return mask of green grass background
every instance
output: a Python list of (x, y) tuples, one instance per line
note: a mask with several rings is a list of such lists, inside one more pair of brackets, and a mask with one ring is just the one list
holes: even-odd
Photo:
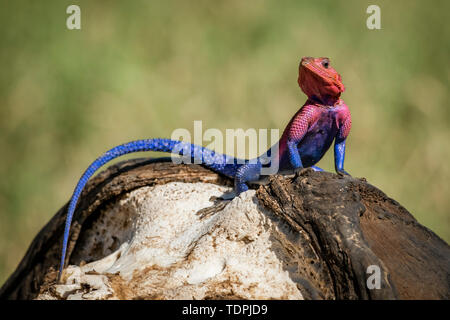
[[(347, 90), (342, 96), (352, 111), (353, 125), (348, 142), (346, 168), (354, 176), (363, 177), (401, 203), (422, 223), (446, 240), (450, 240), (450, 215), (449, 168), (450, 154), (449, 55), (450, 31), (448, 19), (449, 1), (354, 1), (270, 1), (248, 0), (208, 1), (1, 1), (0, 11), (0, 285), (4, 282), (17, 265), (36, 233), (70, 197), (77, 180), (88, 165), (106, 149), (130, 140), (154, 137), (169, 137), (175, 128), (192, 129), (194, 120), (202, 120), (205, 128), (278, 128), (282, 129), (306, 99), (296, 84), (298, 61), (303, 56), (328, 56), (342, 76)], [(81, 7), (82, 29), (77, 31), (66, 30), (66, 7), (76, 3)], [(370, 3), (381, 6), (381, 30), (366, 29), (366, 9)], [(333, 170), (333, 155), (330, 151), (319, 165), (328, 170)]]

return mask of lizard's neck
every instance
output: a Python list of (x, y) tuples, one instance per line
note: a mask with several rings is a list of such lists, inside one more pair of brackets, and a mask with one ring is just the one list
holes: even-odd
[(310, 96), (312, 97), (308, 97), (306, 104), (310, 104), (325, 108), (332, 108), (339, 104), (341, 100), (339, 97), (328, 97), (321, 99), (320, 99), (315, 96)]

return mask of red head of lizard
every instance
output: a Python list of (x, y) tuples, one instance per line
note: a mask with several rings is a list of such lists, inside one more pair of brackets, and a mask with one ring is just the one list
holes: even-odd
[(313, 101), (328, 105), (334, 105), (339, 99), (341, 93), (344, 92), (345, 88), (341, 80), (341, 76), (337, 73), (335, 69), (331, 67), (330, 62), (328, 58), (321, 58), (303, 57), (300, 63), (299, 70), (298, 84), (304, 93)]

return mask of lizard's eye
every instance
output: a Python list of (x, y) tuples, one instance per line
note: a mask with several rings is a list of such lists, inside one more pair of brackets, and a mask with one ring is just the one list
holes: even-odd
[(322, 64), (324, 68), (328, 68), (329, 66), (329, 60), (328, 59), (324, 59), (322, 62)]

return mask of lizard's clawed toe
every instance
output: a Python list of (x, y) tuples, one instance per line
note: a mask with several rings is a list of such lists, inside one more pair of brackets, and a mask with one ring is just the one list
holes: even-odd
[(344, 177), (346, 176), (351, 177), (351, 175), (347, 172), (344, 170), (339, 170), (341, 171), (337, 171), (337, 173), (339, 176)]
[(198, 211), (197, 211), (196, 215), (199, 215), (199, 219), (202, 220), (211, 216), (218, 212), (222, 211), (231, 201), (232, 200), (226, 200), (222, 198), (213, 196), (209, 200), (214, 201), (214, 205), (202, 209)]
[(209, 201), (211, 201), (215, 203), (219, 201), (231, 200), (235, 198), (236, 196), (235, 192), (231, 192), (227, 193), (221, 194), (223, 195), (219, 197), (213, 196), (210, 197)]
[(312, 168), (310, 167), (304, 168), (306, 167), (302, 167), (300, 168), (296, 168), (294, 171), (295, 177), (303, 175), (305, 172), (312, 171), (316, 171)]

